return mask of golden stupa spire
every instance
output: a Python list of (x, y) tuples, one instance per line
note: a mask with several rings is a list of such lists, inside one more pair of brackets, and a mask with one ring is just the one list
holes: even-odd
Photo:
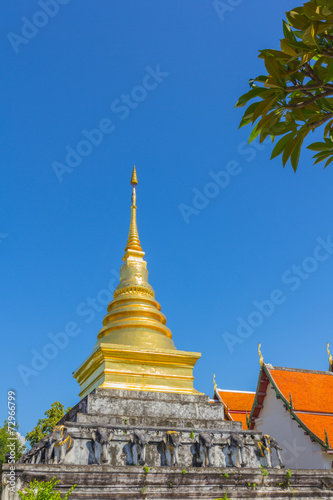
[(122, 265), (120, 269), (120, 281), (114, 292), (112, 301), (108, 304), (102, 327), (97, 336), (97, 341), (91, 354), (73, 374), (81, 386), (80, 396), (84, 397), (97, 387), (132, 390), (172, 392), (195, 394), (198, 392), (193, 388), (193, 367), (201, 354), (177, 350), (172, 339), (172, 333), (166, 325), (166, 317), (161, 311), (161, 306), (155, 299), (155, 293), (148, 281), (148, 272), (139, 238), (136, 221), (136, 186), (138, 182), (134, 166), (131, 179), (132, 191), (131, 218), (129, 233)]
[(137, 228), (136, 215), (136, 190), (135, 186), (138, 184), (135, 165), (132, 172), (131, 183), (132, 187), (133, 185), (132, 192), (131, 218), (129, 233), (126, 247), (125, 252), (129, 250), (133, 250), (137, 251), (142, 252), (142, 248), (140, 242)]

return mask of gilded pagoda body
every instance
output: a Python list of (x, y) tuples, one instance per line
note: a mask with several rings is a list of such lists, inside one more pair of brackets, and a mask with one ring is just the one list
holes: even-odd
[(155, 293), (148, 281), (147, 263), (143, 258), (145, 254), (142, 249), (137, 229), (136, 214), (136, 190), (137, 180), (136, 171), (134, 166), (131, 180), (132, 188), (132, 199), (130, 228), (120, 273), (120, 283), (116, 288), (112, 300), (107, 308), (107, 313), (103, 320), (103, 326), (99, 332), (95, 346), (91, 354), (73, 374), (81, 387), (80, 397), (82, 398), (98, 387), (105, 388), (199, 394), (193, 387), (193, 367), (202, 354), (177, 350), (172, 339), (172, 333), (166, 325), (166, 318), (161, 311), (161, 306), (155, 299)]

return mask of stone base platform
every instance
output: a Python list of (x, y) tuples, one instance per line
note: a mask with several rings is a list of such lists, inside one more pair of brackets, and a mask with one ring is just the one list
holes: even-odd
[(211, 403), (209, 396), (181, 394), (95, 389), (66, 414), (49, 435), (45, 437), (23, 456), (15, 466), (15, 492), (10, 491), (9, 465), (3, 465), (1, 500), (19, 500), (17, 491), (28, 486), (35, 478), (39, 481), (49, 481), (54, 477), (60, 480), (59, 490), (65, 494), (73, 484), (78, 484), (69, 500), (124, 500), (149, 499), (160, 500), (211, 499), (230, 499), (235, 500), (247, 498), (284, 499), (333, 499), (333, 473), (329, 470), (293, 470), (290, 479), (277, 453), (259, 432), (243, 430), (240, 422), (225, 421), (223, 405), (219, 403)]
[[(131, 467), (127, 466), (120, 467), (91, 465), (81, 466), (66, 464), (51, 465), (41, 464), (16, 464), (16, 491), (25, 486), (35, 478), (40, 481), (47, 481), (54, 477), (61, 480), (59, 491), (64, 494), (74, 484), (78, 484), (70, 498), (70, 500), (155, 500), (220, 499), (225, 498), (236, 500), (252, 498), (263, 498), (267, 500), (298, 499), (333, 499), (333, 472), (326, 470), (301, 470), (293, 471), (288, 483), (286, 471), (281, 469), (271, 469), (266, 477), (260, 469), (218, 468), (205, 468), (153, 467), (147, 473), (142, 466)], [(9, 465), (4, 465), (2, 482), (3, 486), (1, 500), (19, 500), (18, 494), (10, 492), (7, 484), (7, 474), (9, 470)]]
[(138, 424), (144, 420), (145, 426), (154, 425), (161, 425), (161, 419), (165, 421), (173, 421), (175, 427), (202, 427), (202, 421), (206, 421), (206, 427), (219, 428), (221, 423), (224, 419), (224, 410), (223, 405), (219, 403), (211, 404), (209, 396), (199, 394), (197, 395), (178, 394), (159, 392), (144, 392), (140, 391), (115, 389), (103, 389), (99, 388), (92, 392), (78, 403), (59, 423), (64, 423), (69, 421), (84, 422), (88, 421), (99, 424), (98, 419), (108, 418), (110, 424), (119, 424), (119, 416), (123, 424), (125, 417), (129, 426)]

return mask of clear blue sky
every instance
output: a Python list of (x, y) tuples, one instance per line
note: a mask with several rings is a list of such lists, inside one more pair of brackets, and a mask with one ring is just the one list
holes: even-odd
[[(257, 55), (259, 48), (278, 47), (284, 12), (295, 6), (293, 1), (268, 2), (263, 0), (224, 1), (231, 9), (219, 15), (211, 1), (130, 0), (67, 1), (46, 3), (43, 10), (36, 0), (5, 1), (0, 22), (2, 73), (1, 107), (2, 111), (1, 154), (2, 159), (0, 244), (1, 266), (1, 419), (6, 418), (6, 391), (13, 387), (17, 392), (17, 414), (22, 435), (28, 432), (56, 399), (68, 406), (78, 402), (79, 387), (71, 374), (92, 350), (106, 310), (106, 287), (119, 270), (129, 227), (131, 189), (129, 183), (133, 163), (137, 166), (139, 185), (137, 190), (139, 235), (148, 261), (149, 276), (178, 348), (203, 353), (195, 369), (195, 388), (211, 396), (213, 373), (220, 388), (255, 390), (259, 367), (256, 347), (261, 340), (265, 361), (275, 365), (324, 370), (328, 365), (326, 342), (333, 339), (332, 279), (333, 257), (328, 238), (333, 238), (332, 209), (333, 167), (313, 166), (309, 151), (303, 151), (296, 176), (289, 165), (283, 170), (280, 158), (270, 161), (271, 144), (246, 146), (249, 129), (237, 129), (243, 110), (233, 108), (238, 96), (248, 90), (248, 79), (265, 71)], [(62, 331), (70, 321), (81, 331), (39, 371), (23, 380), (18, 371), (19, 364), (32, 369), (32, 352), (41, 354), (51, 335)], [(265, 303), (268, 317), (258, 316), (258, 307), (273, 294), (278, 306)], [(245, 322), (249, 316), (255, 327), (242, 327), (243, 338), (237, 334), (240, 316)], [(96, 312), (87, 313), (87, 298), (95, 299)], [(218, 174), (222, 188), (212, 179)], [(97, 126), (103, 131), (89, 135)]]

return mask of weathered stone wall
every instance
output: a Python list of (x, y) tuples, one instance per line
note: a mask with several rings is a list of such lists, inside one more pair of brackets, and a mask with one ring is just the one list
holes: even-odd
[[(288, 483), (285, 470), (272, 469), (266, 477), (257, 469), (203, 468), (180, 468), (158, 467), (150, 469), (147, 473), (142, 467), (81, 466), (63, 464), (57, 465), (33, 465), (17, 464), (16, 475), (18, 487), (23, 487), (35, 478), (41, 481), (48, 481), (54, 476), (62, 480), (59, 489), (63, 494), (74, 484), (78, 484), (70, 499), (74, 500), (138, 500), (149, 499), (153, 500), (220, 499), (227, 493), (228, 498), (232, 500), (262, 498), (268, 500), (303, 499), (333, 499), (333, 475), (331, 471), (324, 470), (320, 471), (299, 470), (293, 471)], [(18, 495), (10, 493), (6, 484), (2, 492), (1, 500), (18, 500)], [(3, 483), (6, 483), (6, 472), (10, 467), (5, 464)]]

